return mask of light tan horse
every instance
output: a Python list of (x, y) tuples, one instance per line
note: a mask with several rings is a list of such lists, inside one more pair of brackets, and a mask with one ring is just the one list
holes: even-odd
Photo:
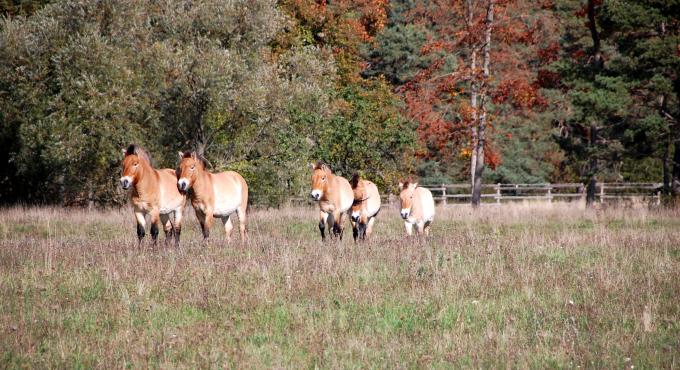
[(223, 222), (227, 239), (230, 242), (233, 228), (231, 216), (234, 212), (238, 213), (241, 242), (247, 241), (247, 219), (248, 185), (241, 175), (232, 171), (213, 173), (206, 170), (206, 161), (195, 152), (179, 152), (180, 162), (177, 172), (177, 188), (181, 191), (190, 193), (191, 202), (201, 226), (204, 238), (208, 238), (214, 217), (219, 218)]
[(353, 229), (353, 234), (355, 242), (359, 238), (363, 240), (371, 235), (375, 217), (380, 212), (381, 200), (377, 186), (371, 181), (361, 179), (358, 174), (354, 174), (350, 183), (352, 187), (354, 196), (354, 200), (351, 208), (351, 212), (350, 216)]
[(417, 234), (429, 235), (429, 229), (435, 215), (435, 204), (431, 192), (427, 189), (422, 187), (418, 187), (418, 184), (408, 181), (399, 184), (401, 205), (400, 215), (404, 221), (407, 235), (412, 235), (412, 227), (416, 224)]
[[(175, 246), (179, 245), (183, 212), (186, 204), (186, 197), (177, 190), (175, 170), (169, 169), (163, 169), (157, 170), (152, 167), (150, 158), (147, 152), (141, 147), (131, 144), (127, 149), (123, 149), (124, 157), (122, 164), (122, 175), (120, 182), (123, 189), (127, 190), (131, 188), (130, 199), (133, 206), (137, 224), (137, 234), (140, 245), (145, 233), (146, 215), (150, 214), (151, 227), (150, 232), (154, 244), (156, 244), (159, 228), (159, 223), (163, 224), (167, 244), (174, 234)], [(174, 220), (169, 216), (174, 213)]]
[(319, 229), (323, 240), (325, 240), (325, 227), (329, 227), (329, 235), (334, 236), (339, 236), (341, 241), (344, 229), (344, 220), (348, 211), (351, 207), (354, 199), (352, 189), (348, 181), (343, 177), (334, 175), (329, 167), (325, 164), (319, 162), (316, 164), (310, 164), (312, 171), (312, 190), (310, 194), (313, 199), (319, 202), (320, 216)]

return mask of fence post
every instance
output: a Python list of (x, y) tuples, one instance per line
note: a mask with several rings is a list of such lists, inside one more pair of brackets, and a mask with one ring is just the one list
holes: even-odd
[(661, 191), (659, 190), (657, 190), (656, 195), (656, 204), (657, 206), (660, 205), (661, 195)]
[(496, 192), (496, 203), (499, 204), (501, 203), (501, 183), (497, 183), (495, 188)]
[(551, 191), (552, 189), (552, 185), (550, 184), (548, 184), (547, 189), (547, 196), (549, 203), (552, 203), (552, 195)]
[(581, 201), (584, 202), (585, 202), (586, 198), (585, 186), (582, 184), (580, 184), (578, 188), (579, 195), (580, 193), (581, 195)]
[(447, 205), (447, 201), (446, 188), (444, 184), (442, 184), (442, 194), (444, 205)]
[(599, 183), (600, 187), (600, 202), (601, 204), (604, 203), (604, 194), (605, 194), (604, 190), (605, 186), (604, 183)]

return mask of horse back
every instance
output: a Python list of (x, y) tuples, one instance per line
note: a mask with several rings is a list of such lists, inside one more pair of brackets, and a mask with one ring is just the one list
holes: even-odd
[(366, 180), (361, 180), (364, 181), (364, 186), (366, 190), (366, 195), (368, 198), (366, 201), (366, 211), (368, 216), (372, 216), (376, 214), (380, 210), (381, 204), (381, 200), (379, 192), (377, 186), (373, 182)]
[(335, 175), (331, 184), (333, 197), (329, 200), (334, 204), (337, 210), (338, 207), (342, 213), (349, 210), (353, 203), (354, 199), (354, 193), (350, 184), (348, 180), (343, 177)]
[(430, 221), (434, 218), (435, 212), (435, 207), (434, 200), (431, 193), (428, 189), (421, 187), (417, 187), (414, 192), (414, 197), (413, 202), (416, 207), (412, 207), (412, 212), (416, 211), (415, 217), (424, 221)]
[(211, 178), (215, 195), (215, 202), (220, 203), (237, 204), (244, 208), (247, 204), (248, 194), (248, 186), (244, 179), (239, 173), (232, 171), (227, 171), (219, 173), (211, 174)]
[(175, 170), (171, 169), (162, 169), (157, 170), (159, 181), (158, 188), (161, 213), (166, 213), (184, 207), (186, 203), (186, 197), (179, 192), (177, 186), (177, 179)]

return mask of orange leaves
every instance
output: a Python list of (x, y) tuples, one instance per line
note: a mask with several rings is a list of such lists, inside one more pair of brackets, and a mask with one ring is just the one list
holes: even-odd
[(540, 98), (537, 86), (529, 83), (526, 79), (509, 79), (501, 82), (497, 88), (493, 96), (494, 103), (511, 103), (515, 108), (522, 109), (530, 109), (543, 101)]
[(484, 161), (487, 166), (494, 170), (499, 166), (502, 162), (501, 154), (491, 145), (487, 143), (484, 149)]
[(559, 59), (560, 47), (559, 43), (556, 41), (552, 41), (547, 47), (539, 49), (537, 53), (538, 54), (539, 62), (543, 64), (549, 64)]

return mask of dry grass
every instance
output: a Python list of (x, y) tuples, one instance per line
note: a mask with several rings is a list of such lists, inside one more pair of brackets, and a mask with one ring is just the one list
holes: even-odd
[(405, 240), (396, 209), (381, 212), (372, 242), (354, 246), (349, 232), (341, 243), (320, 244), (314, 210), (303, 208), (254, 212), (251, 217), (251, 244), (225, 246), (218, 226), (213, 229), (213, 241), (202, 246), (194, 216), (189, 214), (181, 249), (136, 250), (132, 213), (125, 209), (94, 212), (48, 208), (13, 208), (0, 210), (0, 367), (190, 368), (203, 367), (321, 367), (328, 368), (387, 367), (529, 367), (678, 368), (680, 356), (680, 212), (667, 210), (612, 209), (589, 212), (568, 205), (510, 206), (484, 208), (475, 214), (465, 207), (439, 209), (429, 241)]

